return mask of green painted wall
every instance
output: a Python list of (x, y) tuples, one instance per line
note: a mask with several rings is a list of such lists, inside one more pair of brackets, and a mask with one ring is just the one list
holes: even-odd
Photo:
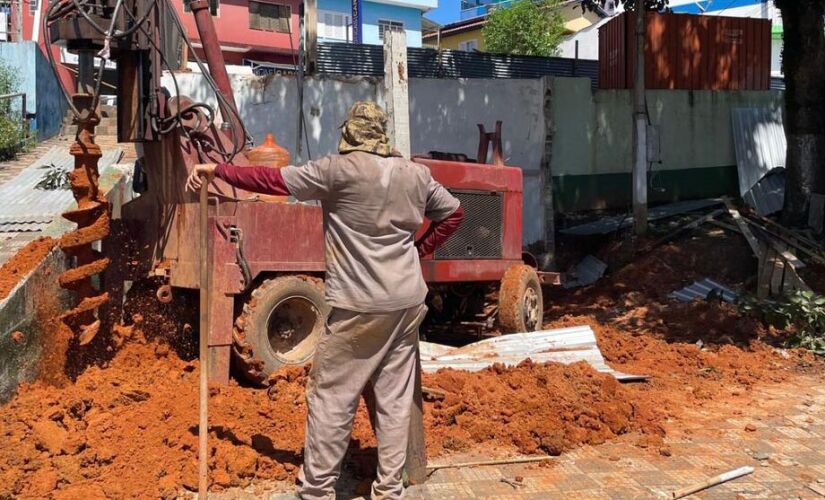
[[(589, 80), (577, 78), (555, 78), (552, 82), (553, 102), (551, 119), (554, 132), (551, 163), (556, 209), (561, 212), (602, 208), (624, 207), (630, 203), (630, 176), (632, 160), (632, 90), (591, 90)], [(730, 114), (732, 109), (740, 107), (769, 107), (778, 110), (782, 105), (782, 91), (701, 91), (653, 90), (647, 92), (647, 103), (651, 124), (659, 129), (660, 161), (652, 165), (649, 199), (654, 203), (737, 193), (736, 163)]]

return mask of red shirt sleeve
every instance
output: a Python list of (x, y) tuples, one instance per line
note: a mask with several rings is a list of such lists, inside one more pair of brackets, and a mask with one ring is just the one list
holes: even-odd
[(435, 250), (445, 243), (452, 234), (455, 233), (463, 221), (464, 217), (463, 209), (459, 206), (453, 213), (441, 221), (431, 223), (429, 227), (416, 243), (418, 250), (419, 256), (422, 257), (432, 254)]
[(291, 194), (288, 189), (279, 168), (259, 166), (249, 166), (241, 167), (224, 163), (220, 163), (215, 170), (215, 176), (225, 181), (231, 185), (248, 191), (263, 194), (287, 196)]

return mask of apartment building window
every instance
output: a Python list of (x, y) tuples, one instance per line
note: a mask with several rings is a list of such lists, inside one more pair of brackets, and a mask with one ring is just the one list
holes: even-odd
[(477, 39), (467, 40), (468, 41), (459, 42), (458, 46), (459, 50), (463, 51), (472, 52), (477, 51), (478, 47)]
[(318, 19), (317, 33), (320, 38), (336, 40), (347, 40), (351, 39), (350, 23), (350, 15), (346, 13), (334, 11), (322, 10), (318, 10), (317, 20)]
[(403, 22), (388, 20), (379, 19), (378, 22), (379, 33), (379, 37), (382, 41), (384, 38), (384, 33), (389, 30), (400, 31), (404, 31), (404, 24)]
[(249, 28), (251, 29), (283, 33), (290, 33), (291, 7), (287, 5), (255, 1), (249, 1), (248, 7), (249, 13)]
[(30, 15), (34, 15), (37, 13), (39, 5), (39, 0), (30, 0), (29, 3), (29, 11)]

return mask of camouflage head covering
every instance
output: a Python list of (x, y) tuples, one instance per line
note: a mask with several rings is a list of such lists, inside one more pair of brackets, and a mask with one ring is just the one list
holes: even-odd
[(362, 101), (354, 104), (348, 112), (347, 120), (341, 126), (341, 137), (338, 148), (339, 153), (343, 154), (355, 151), (362, 151), (387, 157), (392, 155), (392, 151), (386, 131), (387, 116), (382, 108), (373, 102)]

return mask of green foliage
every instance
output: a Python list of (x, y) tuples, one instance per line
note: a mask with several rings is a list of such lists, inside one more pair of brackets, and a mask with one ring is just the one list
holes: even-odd
[(742, 312), (757, 316), (764, 322), (779, 328), (794, 331), (785, 341), (786, 347), (799, 347), (807, 349), (821, 356), (825, 356), (825, 297), (808, 291), (796, 291), (779, 302), (763, 301), (752, 298), (744, 298), (740, 300), (739, 307)]
[(53, 164), (40, 167), (40, 168), (48, 170), (37, 184), (35, 187), (42, 190), (68, 190), (71, 186), (68, 171)]
[[(26, 146), (27, 135), (24, 129), (19, 109), (19, 98), (0, 100), (0, 160), (13, 158), (18, 151)], [(17, 92), (20, 83), (18, 75), (12, 69), (0, 61), (0, 95)]]
[(517, 0), (511, 7), (496, 9), (490, 14), (482, 31), (487, 52), (517, 55), (540, 56), (548, 57), (556, 54), (558, 46), (564, 35), (564, 22), (560, 14), (552, 9), (560, 0), (545, 0), (538, 2), (530, 0)]

